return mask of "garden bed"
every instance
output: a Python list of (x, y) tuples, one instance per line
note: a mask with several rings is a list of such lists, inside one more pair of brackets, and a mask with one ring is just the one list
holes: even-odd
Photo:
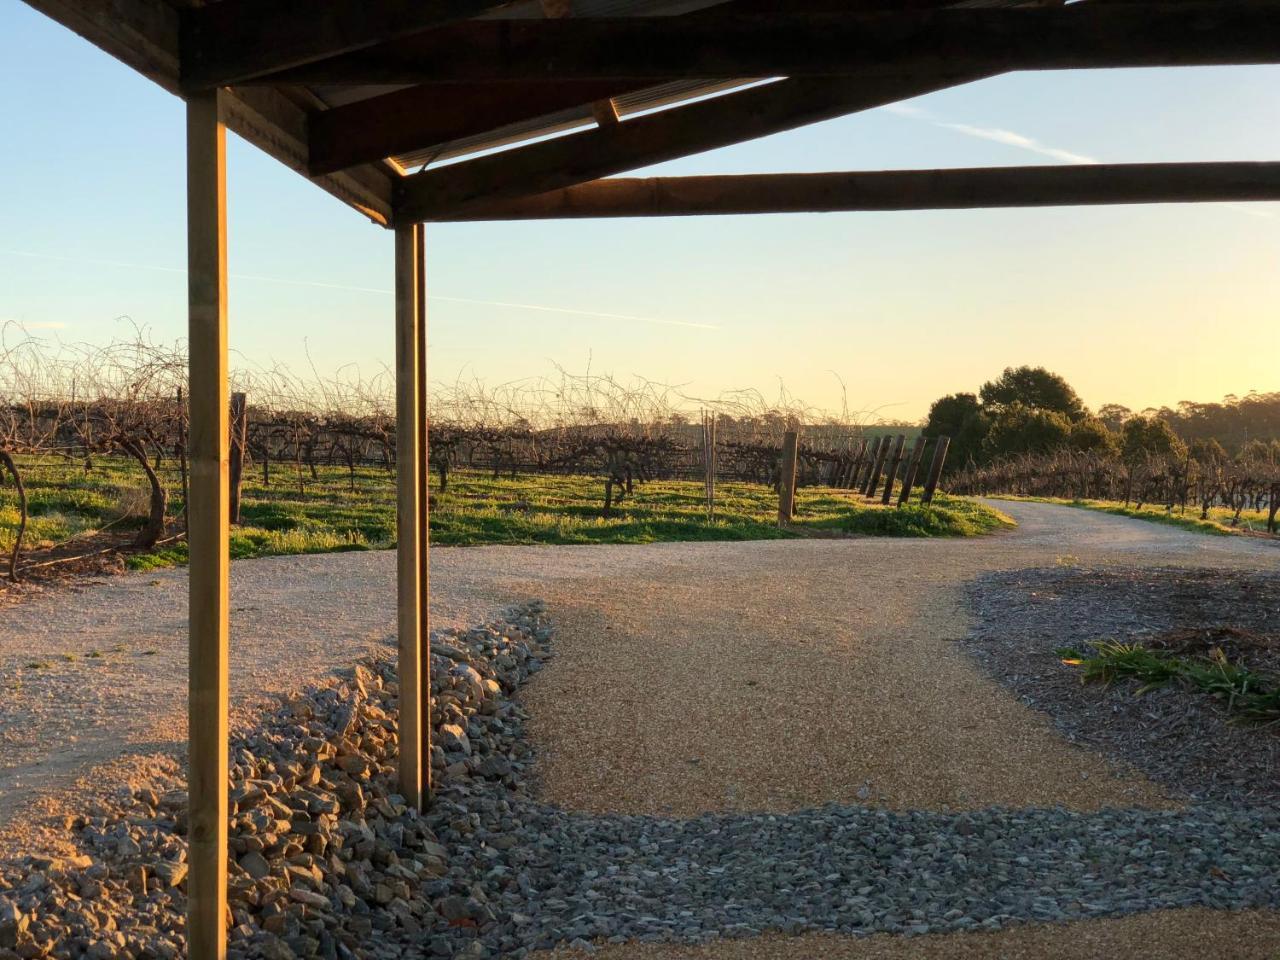
[[(1024, 702), (1049, 714), (1068, 739), (1098, 748), (1114, 759), (1131, 763), (1159, 782), (1194, 799), (1253, 803), (1280, 800), (1280, 723), (1266, 721), (1269, 715), (1242, 710), (1240, 697), (1232, 695), (1243, 672), (1253, 678), (1256, 692), (1274, 691), (1280, 672), (1280, 589), (1273, 575), (1254, 572), (1171, 568), (1123, 569), (1062, 566), (988, 575), (970, 585), (969, 595), (977, 623), (963, 644), (997, 680), (1012, 688)], [(1215, 670), (1226, 679), (1207, 678)]]

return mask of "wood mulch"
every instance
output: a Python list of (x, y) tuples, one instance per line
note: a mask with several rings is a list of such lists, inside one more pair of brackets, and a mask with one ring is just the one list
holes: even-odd
[(1252, 725), (1234, 720), (1219, 701), (1203, 692), (1172, 684), (1148, 691), (1135, 681), (1083, 685), (1078, 668), (1063, 662), (1058, 651), (1065, 646), (1087, 651), (1090, 641), (1107, 640), (1140, 644), (1184, 656), (1204, 656), (1218, 648), (1231, 660), (1263, 673), (1280, 672), (1280, 583), (1274, 574), (1223, 569), (1054, 567), (988, 575), (969, 586), (976, 624), (962, 644), (992, 676), (1015, 692), (1023, 702), (1047, 713), (1067, 739), (1134, 765), (1156, 781), (1199, 800), (1270, 804), (1280, 799), (1280, 727)]

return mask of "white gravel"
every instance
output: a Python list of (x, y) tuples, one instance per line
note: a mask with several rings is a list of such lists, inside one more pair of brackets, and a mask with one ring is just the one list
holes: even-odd
[[(184, 570), (126, 575), (101, 581), (74, 592), (54, 592), (0, 611), (0, 852), (23, 844), (24, 816), (14, 816), (37, 798), (68, 787), (99, 765), (119, 758), (181, 752), (185, 736), (186, 636), (186, 579)], [(967, 577), (991, 570), (1064, 561), (1222, 565), (1274, 569), (1280, 556), (1272, 542), (1241, 538), (1211, 537), (1070, 508), (1028, 503), (998, 503), (1022, 524), (1017, 532), (964, 541), (870, 539), (731, 543), (672, 543), (637, 546), (437, 548), (432, 559), (432, 615), (435, 626), (463, 626), (489, 618), (503, 606), (568, 588), (577, 580), (613, 576), (632, 579), (729, 568), (766, 577), (784, 576), (796, 564), (821, 564), (883, 579), (886, 591), (934, 589), (937, 583), (912, 574), (922, 567), (948, 567)], [(394, 553), (372, 552), (241, 561), (233, 565), (231, 697), (239, 714), (392, 641)], [(660, 615), (678, 618), (680, 610), (665, 609)]]

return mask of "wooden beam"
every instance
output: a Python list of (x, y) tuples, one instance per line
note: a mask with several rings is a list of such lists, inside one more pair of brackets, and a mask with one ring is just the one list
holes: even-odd
[(1280, 59), (1279, 5), (1273, 0), (1218, 0), (1212, 3), (1076, 4), (1059, 7), (943, 9), (896, 13), (743, 15), (731, 12), (679, 17), (596, 19), (580, 18), (470, 21), (258, 79), (274, 83), (428, 83), (525, 82), (534, 80), (607, 79), (622, 81), (784, 76), (809, 77), (897, 75), (946, 70), (950, 72), (1275, 63)]
[(308, 169), (309, 153), (308, 128), (314, 113), (278, 91), (263, 87), (241, 87), (227, 92), (223, 99), (224, 119), (229, 129), (245, 138), (296, 172), (308, 177), (318, 186), (342, 200), (376, 223), (386, 225), (391, 219), (393, 176), (389, 170), (373, 165), (355, 166), (341, 171), (311, 176)]
[[(469, 85), (452, 85), (443, 90), (432, 84), (421, 85), (318, 112), (311, 118), (309, 171), (313, 176), (484, 133), (508, 125), (588, 104), (593, 118), (600, 127), (614, 127), (621, 119), (612, 98), (643, 89), (646, 84), (588, 80), (584, 81), (553, 80), (514, 85), (504, 82)], [(553, 19), (572, 15), (570, 0), (542, 0), (543, 15)], [(873, 8), (877, 0), (821, 0), (821, 10), (848, 9), (855, 1), (859, 8)], [(735, 0), (734, 9), (749, 10), (775, 3)], [(937, 7), (947, 0), (910, 0), (917, 7)], [(805, 8), (814, 7), (816, 0), (806, 0)]]
[(490, 131), (500, 127), (569, 109), (639, 89), (639, 85), (594, 81), (541, 81), (517, 85), (498, 83), (445, 89), (430, 85), (413, 87), (315, 113), (310, 122), (309, 173), (314, 176)]
[(419, 482), (420, 456), (418, 425), (418, 343), (421, 314), (418, 302), (421, 253), (418, 241), (422, 232), (412, 224), (397, 226), (395, 233), (395, 348), (397, 439), (396, 462), (397, 512), (397, 617), (399, 701), (398, 745), (399, 790), (409, 804), (421, 809), (424, 759), (421, 753), (422, 696), (421, 675), (421, 579)]
[(878, 211), (1158, 203), (1280, 201), (1280, 162), (1204, 162), (1182, 163), (1047, 166), (793, 174), (604, 179), (540, 195), (501, 201), (441, 220), (513, 220), (859, 211)]
[(330, 0), (320, 4), (311, 0), (223, 0), (181, 12), (181, 69), (183, 89), (194, 91), (241, 83), (269, 73), (356, 51), (488, 12), (507, 4), (491, 0)]
[(189, 549), (189, 803), (188, 955), (194, 960), (218, 960), (225, 955), (228, 813), (229, 464), (225, 135), (216, 92), (192, 97), (187, 106), (187, 156), (189, 327), (190, 479), (187, 525)]
[(614, 127), (593, 129), (412, 175), (395, 184), (395, 217), (413, 220), (443, 219), (465, 211), (467, 207), (505, 197), (539, 193), (826, 120), (979, 79), (979, 75), (932, 75), (909, 78), (879, 78), (867, 81), (784, 80), (628, 120)]

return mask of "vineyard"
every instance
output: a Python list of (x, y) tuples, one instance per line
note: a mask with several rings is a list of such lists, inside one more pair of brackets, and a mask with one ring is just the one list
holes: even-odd
[(948, 487), (954, 493), (972, 495), (1006, 495), (1115, 503), (1138, 510), (1149, 504), (1185, 516), (1189, 510), (1200, 520), (1220, 519), (1227, 527), (1238, 528), (1245, 517), (1256, 518), (1269, 534), (1277, 533), (1277, 514), (1280, 510), (1280, 465), (1273, 456), (1244, 456), (1233, 459), (1221, 454), (1197, 455), (1195, 450), (1185, 455), (1127, 457), (1117, 454), (1063, 450), (1048, 454), (1025, 454), (980, 466), (970, 463), (950, 477)]
[[(804, 425), (795, 458), (795, 487), (844, 490), (905, 508), (917, 483), (925, 503), (932, 500), (946, 453), (946, 443), (927, 444), (916, 427), (868, 422), (864, 415), (823, 416), (786, 396), (771, 404), (752, 391), (696, 401), (665, 385), (561, 372), (558, 378), (526, 381), (491, 389), (473, 381), (440, 388), (430, 397), (430, 462), (432, 501), (442, 503), (459, 479), (469, 500), (502, 499), (496, 481), (543, 477), (543, 486), (514, 496), (515, 504), (543, 498), (551, 478), (579, 478), (568, 484), (578, 515), (607, 520), (638, 498), (641, 484), (686, 484), (680, 495), (711, 519), (755, 525), (761, 512), (750, 487), (776, 499), (783, 482), (783, 436)], [(105, 347), (56, 345), (10, 332), (0, 354), (0, 466), (0, 542), (7, 554), (10, 580), (35, 567), (77, 562), (87, 556), (133, 548), (159, 557), (180, 554), (188, 480), (187, 361), (180, 347), (162, 347), (141, 336)], [(231, 516), (244, 530), (262, 522), (275, 550), (340, 548), (393, 542), (393, 517), (380, 516), (390, 508), (396, 465), (394, 401), (390, 376), (295, 377), (285, 370), (238, 371), (231, 402)], [(279, 543), (283, 531), (318, 527), (311, 517), (280, 518), (279, 502), (337, 503), (352, 516), (324, 528), (322, 537)], [(240, 538), (240, 556), (266, 549)], [(560, 542), (575, 542), (582, 533), (561, 533)], [(23, 561), (24, 546), (37, 546), (34, 558)], [(841, 509), (851, 516), (853, 498), (847, 497)], [(359, 516), (369, 506), (379, 519)]]

